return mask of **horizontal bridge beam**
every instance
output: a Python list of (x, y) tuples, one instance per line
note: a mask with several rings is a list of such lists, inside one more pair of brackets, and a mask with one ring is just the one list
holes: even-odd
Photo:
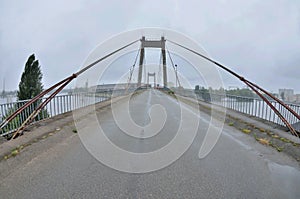
[(165, 41), (164, 37), (161, 37), (161, 40), (146, 40), (145, 37), (142, 37), (141, 42), (141, 47), (144, 48), (158, 48), (165, 49), (165, 45), (166, 39)]

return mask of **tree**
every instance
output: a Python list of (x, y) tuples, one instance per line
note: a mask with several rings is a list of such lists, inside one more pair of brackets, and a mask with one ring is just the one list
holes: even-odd
[[(28, 59), (25, 65), (25, 68), (23, 74), (22, 72), (21, 80), (19, 84), (19, 89), (17, 93), (18, 99), (19, 100), (23, 100), (32, 99), (43, 91), (42, 78), (42, 74), (38, 60), (35, 60), (35, 56), (33, 53)], [(23, 118), (27, 118), (38, 106), (42, 101), (43, 100), (39, 99), (29, 107), (24, 110), (23, 113), (25, 117)], [(37, 121), (41, 119), (49, 117), (47, 110), (44, 107), (37, 116), (36, 115), (35, 121)], [(17, 105), (16, 109), (20, 107), (25, 103), (20, 101)], [(21, 123), (23, 123), (23, 119), (21, 119)]]
[(21, 80), (19, 84), (19, 90), (17, 94), (19, 100), (22, 100), (31, 99), (43, 91), (42, 78), (42, 73), (39, 65), (39, 61), (35, 60), (35, 56), (33, 53), (28, 59), (25, 65), (25, 68), (23, 74), (22, 72)]
[[(33, 98), (43, 91), (42, 78), (42, 73), (39, 64), (38, 60), (35, 60), (35, 56), (33, 53), (28, 59), (25, 65), (24, 73), (22, 73), (21, 80), (19, 84), (19, 89), (17, 93), (18, 100), (25, 100)], [(6, 126), (0, 131), (4, 132), (11, 132), (15, 130), (21, 126), (21, 125), (33, 112), (42, 101), (42, 99), (40, 99), (28, 107), (24, 110), (18, 115)], [(5, 114), (3, 118), (5, 119), (12, 114), (19, 108), (25, 104), (25, 102), (17, 102), (14, 106), (7, 109)], [(47, 110), (43, 108), (39, 113), (34, 119), (36, 121), (49, 117)], [(11, 138), (12, 134), (8, 134), (7, 137), (9, 139)]]

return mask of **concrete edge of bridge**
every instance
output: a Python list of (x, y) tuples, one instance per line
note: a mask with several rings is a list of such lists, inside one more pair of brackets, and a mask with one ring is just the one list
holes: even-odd
[[(24, 133), (25, 134), (15, 139), (11, 140), (0, 143), (0, 161), (4, 160), (13, 156), (14, 156), (13, 151), (17, 150), (21, 151), (23, 148), (28, 146), (34, 143), (58, 132), (65, 126), (70, 125), (74, 125), (74, 120), (73, 115), (71, 111), (43, 120), (37, 122), (29, 126)], [(104, 109), (106, 107), (110, 107), (111, 104), (120, 102), (124, 99), (129, 97), (131, 95), (121, 96), (115, 97), (105, 101), (95, 104), (95, 109), (98, 110)], [(78, 109), (78, 110), (86, 108), (85, 107)], [(90, 113), (85, 113), (88, 114)]]

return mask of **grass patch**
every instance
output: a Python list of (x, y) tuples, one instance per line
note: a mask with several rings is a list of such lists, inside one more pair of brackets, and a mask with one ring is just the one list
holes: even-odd
[(284, 142), (289, 143), (291, 141), (285, 138), (281, 137), (280, 140)]
[(259, 128), (260, 133), (261, 132), (265, 132), (265, 129), (261, 128)]
[(234, 124), (235, 123), (231, 122), (227, 124), (230, 126), (233, 126)]
[(268, 145), (266, 146), (270, 145), (270, 140), (269, 140), (265, 138), (258, 138), (258, 142), (264, 145)]
[(299, 146), (299, 144), (295, 143), (293, 143), (293, 146)]
[(278, 152), (282, 152), (284, 148), (282, 147), (275, 146), (275, 148), (276, 148)]
[(13, 156), (15, 156), (19, 154), (19, 151), (20, 150), (16, 149), (12, 151), (11, 154)]
[(251, 131), (252, 130), (246, 129), (242, 129), (242, 132), (246, 134), (249, 134)]
[(269, 145), (275, 148), (278, 152), (282, 152), (284, 148), (285, 147), (280, 147), (276, 145), (271, 142), (269, 142)]

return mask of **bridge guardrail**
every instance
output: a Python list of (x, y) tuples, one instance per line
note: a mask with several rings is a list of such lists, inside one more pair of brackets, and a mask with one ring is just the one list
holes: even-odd
[[(119, 90), (110, 90), (93, 93), (83, 92), (60, 95), (55, 96), (37, 116), (35, 119), (35, 122), (74, 110), (80, 108), (97, 103), (110, 99), (112, 95), (117, 96), (124, 95), (126, 92), (126, 90), (121, 89)], [(16, 130), (26, 119), (34, 110), (38, 104), (32, 104), (23, 111), (14, 119), (6, 126), (0, 130), (0, 136), (4, 136), (10, 134)], [(18, 108), (30, 100), (22, 100), (20, 101), (12, 102), (10, 103), (0, 104), (0, 122), (1, 122)], [(39, 100), (40, 103), (46, 99), (46, 97)]]
[[(286, 126), (281, 120), (263, 100), (257, 97), (250, 97), (230, 95), (226, 94), (225, 96), (218, 94), (206, 92), (200, 92), (202, 91), (195, 92), (195, 90), (189, 89), (182, 90), (174, 90), (177, 94), (189, 97), (195, 98), (195, 97), (199, 100), (211, 103), (218, 105), (252, 116), (269, 121), (282, 126)], [(285, 117), (290, 124), (298, 123), (299, 121), (295, 116), (291, 114), (282, 107), (277, 101), (271, 100), (272, 105), (278, 109), (281, 114)], [(291, 108), (297, 113), (300, 114), (300, 104), (296, 104), (285, 102)]]

